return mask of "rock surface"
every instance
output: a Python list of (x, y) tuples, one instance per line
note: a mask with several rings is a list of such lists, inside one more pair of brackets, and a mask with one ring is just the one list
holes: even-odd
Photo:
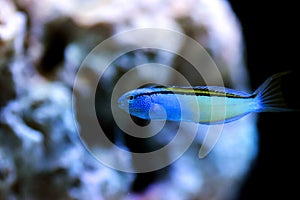
[[(198, 153), (208, 126), (200, 126), (195, 140), (189, 149), (169, 167), (154, 172), (139, 174), (121, 172), (110, 168), (93, 158), (85, 148), (78, 135), (78, 131), (85, 130), (93, 131), (93, 127), (84, 127), (75, 113), (84, 113), (80, 117), (86, 120), (91, 119), (91, 113), (85, 110), (85, 101), (97, 99), (95, 107), (107, 137), (127, 150), (139, 152), (148, 151), (167, 144), (172, 137), (172, 130), (178, 125), (170, 124), (163, 134), (146, 142), (129, 136), (119, 130), (109, 109), (111, 93), (119, 79), (129, 70), (141, 64), (156, 63), (171, 66), (185, 76), (194, 84), (203, 84), (192, 72), (186, 63), (176, 55), (169, 52), (149, 49), (130, 52), (113, 61), (100, 81), (97, 73), (104, 68), (98, 64), (105, 62), (114, 50), (144, 43), (144, 38), (115, 39), (101, 56), (95, 51), (90, 51), (98, 44), (113, 35), (138, 28), (162, 28), (186, 34), (203, 45), (213, 58), (224, 79), (225, 85), (234, 88), (247, 90), (247, 75), (243, 61), (243, 43), (239, 23), (226, 1), (216, 0), (179, 0), (133, 1), (129, 3), (123, 0), (96, 1), (20, 0), (14, 1), (0, 0), (0, 171), (0, 199), (86, 199), (90, 200), (111, 199), (232, 199), (238, 191), (256, 154), (257, 148), (257, 131), (254, 116), (246, 117), (236, 123), (225, 125), (223, 132), (212, 152), (204, 159), (198, 159)], [(133, 168), (137, 167), (132, 157), (119, 154), (110, 146), (98, 146), (97, 151), (116, 163)], [(168, 44), (180, 54), (189, 51), (189, 47), (185, 40), (179, 40)], [(136, 80), (150, 80), (159, 75), (155, 69), (146, 73), (142, 71), (137, 73)], [(178, 81), (173, 74), (160, 72), (167, 82)], [(86, 64), (84, 76), (75, 76), (82, 63)], [(92, 81), (99, 81), (100, 86), (95, 97), (93, 91)], [(83, 103), (74, 110), (72, 106), (72, 92), (76, 93), (75, 103)], [(73, 88), (75, 77), (80, 83), (80, 87)], [(188, 134), (192, 128), (188, 125), (183, 130)], [(166, 43), (158, 38), (158, 43)], [(205, 78), (215, 80), (215, 76)], [(90, 59), (84, 61), (88, 54)], [(181, 137), (182, 142), (188, 139)], [(171, 150), (168, 156), (173, 155)]]

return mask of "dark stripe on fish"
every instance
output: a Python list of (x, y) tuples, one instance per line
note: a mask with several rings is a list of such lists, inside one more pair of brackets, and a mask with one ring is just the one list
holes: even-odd
[(203, 88), (203, 89), (184, 88), (175, 88), (165, 87), (164, 89), (160, 91), (156, 91), (145, 93), (141, 93), (133, 97), (134, 98), (136, 98), (140, 96), (145, 96), (143, 95), (149, 96), (159, 94), (173, 94), (186, 95), (205, 96), (215, 96), (219, 97), (238, 98), (253, 98), (253, 96), (252, 95), (246, 96), (236, 94), (228, 93), (220, 91), (216, 91)]

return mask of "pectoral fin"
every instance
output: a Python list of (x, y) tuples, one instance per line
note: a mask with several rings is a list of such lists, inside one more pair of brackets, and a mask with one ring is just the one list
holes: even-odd
[(150, 119), (144, 119), (134, 116), (130, 114), (131, 119), (136, 123), (134, 124), (136, 124), (142, 127), (149, 125), (151, 121)]

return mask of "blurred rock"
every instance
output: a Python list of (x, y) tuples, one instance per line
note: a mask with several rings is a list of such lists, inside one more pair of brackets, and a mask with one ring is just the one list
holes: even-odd
[(13, 80), (14, 79), (11, 66), (15, 59), (22, 55), (23, 51), (23, 46), (25, 34), (25, 28), (26, 18), (24, 14), (16, 10), (14, 4), (10, 1), (5, 0), (1, 0), (0, 3), (1, 6), (0, 11), (0, 89), (1, 93), (0, 98), (0, 108), (7, 103), (7, 101), (15, 97), (16, 93), (15, 84)]
[(3, 107), (9, 100), (13, 99), (16, 95), (15, 91), (15, 87), (14, 83), (12, 79), (13, 79), (11, 72), (8, 68), (9, 67), (3, 67), (3, 65), (0, 69), (0, 89), (1, 93), (0, 100), (0, 111), (2, 106)]
[[(134, 0), (129, 3), (123, 0), (96, 1), (20, 0), (12, 1), (0, 0), (0, 132), (0, 199), (169, 199), (233, 199), (243, 180), (257, 151), (257, 133), (254, 116), (240, 119), (237, 123), (225, 125), (223, 133), (212, 152), (204, 159), (198, 159), (198, 153), (208, 126), (201, 126), (194, 142), (188, 151), (168, 168), (151, 173), (139, 174), (122, 173), (106, 167), (87, 153), (79, 139), (74, 119), (76, 111), (84, 114), (80, 117), (88, 121), (93, 114), (87, 110), (84, 103), (97, 99), (95, 108), (107, 137), (127, 150), (141, 152), (163, 146), (171, 140), (176, 124), (170, 124), (163, 134), (151, 140), (144, 141), (134, 139), (118, 129), (111, 114), (111, 93), (119, 79), (129, 70), (139, 65), (150, 63), (158, 63), (171, 66), (185, 76), (193, 84), (203, 84), (183, 59), (169, 52), (152, 49), (143, 49), (125, 54), (113, 61), (99, 81), (98, 72), (105, 69), (102, 65), (121, 49), (139, 45), (151, 40), (148, 36), (129, 38), (114, 38), (105, 51), (99, 52), (94, 47), (106, 39), (121, 32), (141, 28), (160, 28), (184, 33), (202, 44), (215, 61), (226, 85), (234, 88), (247, 90), (248, 82), (246, 70), (243, 61), (243, 41), (239, 24), (228, 3), (220, 0), (166, 0), (144, 1)], [(136, 164), (130, 156), (122, 157), (109, 146), (98, 146), (98, 152), (118, 164), (134, 168)], [(136, 71), (136, 79), (141, 82), (147, 80), (151, 81), (157, 75), (163, 76), (167, 84), (181, 83), (172, 73), (152, 71)], [(189, 44), (183, 40), (166, 40), (162, 37), (156, 38), (158, 44), (166, 43), (179, 54), (189, 51)], [(72, 110), (72, 88), (76, 95), (75, 103), (78, 103), (78, 110)], [(76, 76), (81, 63), (85, 66), (83, 76)], [(86, 127), (79, 123), (79, 130), (93, 131), (95, 127)], [(81, 87), (73, 88), (75, 77), (79, 81)], [(93, 82), (99, 82), (95, 98)], [(187, 125), (183, 129), (188, 135), (192, 128)], [(181, 145), (188, 139), (183, 136), (177, 145)], [(215, 76), (205, 78), (215, 81)], [(129, 89), (132, 85), (122, 86)], [(210, 70), (206, 65), (203, 70)], [(174, 153), (170, 151), (168, 157)]]
[(20, 12), (17, 11), (14, 5), (11, 1), (5, 0), (1, 0), (0, 3), (1, 3), (0, 22), (0, 57), (1, 55), (0, 65), (2, 65), (6, 63), (7, 62), (11, 62), (13, 57), (21, 54), (23, 50), (23, 45), (25, 34), (25, 28), (26, 18), (24, 14)]
[[(12, 196), (10, 192), (10, 189), (16, 180), (16, 174), (17, 174), (15, 166), (13, 161), (11, 157), (6, 156), (7, 154), (7, 153), (4, 149), (0, 148), (0, 199), (8, 199), (12, 198)], [(1, 136), (1, 132), (0, 134)]]
[[(5, 193), (15, 187), (13, 194), (22, 199), (71, 199), (75, 198), (84, 199), (97, 199), (104, 197), (113, 198), (121, 194), (117, 191), (126, 191), (126, 185), (119, 185), (119, 183), (114, 181), (121, 178), (120, 174), (112, 170), (103, 167), (90, 157), (79, 143), (71, 110), (70, 90), (58, 83), (45, 83), (41, 82), (36, 86), (31, 86), (32, 91), (14, 101), (12, 101), (2, 110), (1, 115), (0, 133), (1, 139), (0, 148), (9, 153), (5, 155), (6, 159), (13, 159), (13, 163), (18, 166), (16, 175), (10, 175), (15, 178), (8, 179), (10, 174), (14, 172), (14, 164), (10, 170), (9, 166), (2, 165), (3, 178), (10, 180), (12, 187), (7, 187)], [(90, 187), (91, 183), (93, 186), (88, 193), (82, 191)], [(127, 176), (122, 176), (122, 181), (129, 180)], [(101, 191), (104, 186), (108, 190)], [(1, 162), (6, 161), (1, 157)], [(111, 182), (111, 176), (115, 177)], [(21, 166), (16, 164), (21, 162)]]

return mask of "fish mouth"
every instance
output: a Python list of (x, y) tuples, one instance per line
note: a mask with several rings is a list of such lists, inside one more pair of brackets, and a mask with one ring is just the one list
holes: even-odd
[(129, 105), (125, 99), (123, 98), (125, 97), (120, 97), (117, 102), (119, 108), (127, 112), (129, 111)]

